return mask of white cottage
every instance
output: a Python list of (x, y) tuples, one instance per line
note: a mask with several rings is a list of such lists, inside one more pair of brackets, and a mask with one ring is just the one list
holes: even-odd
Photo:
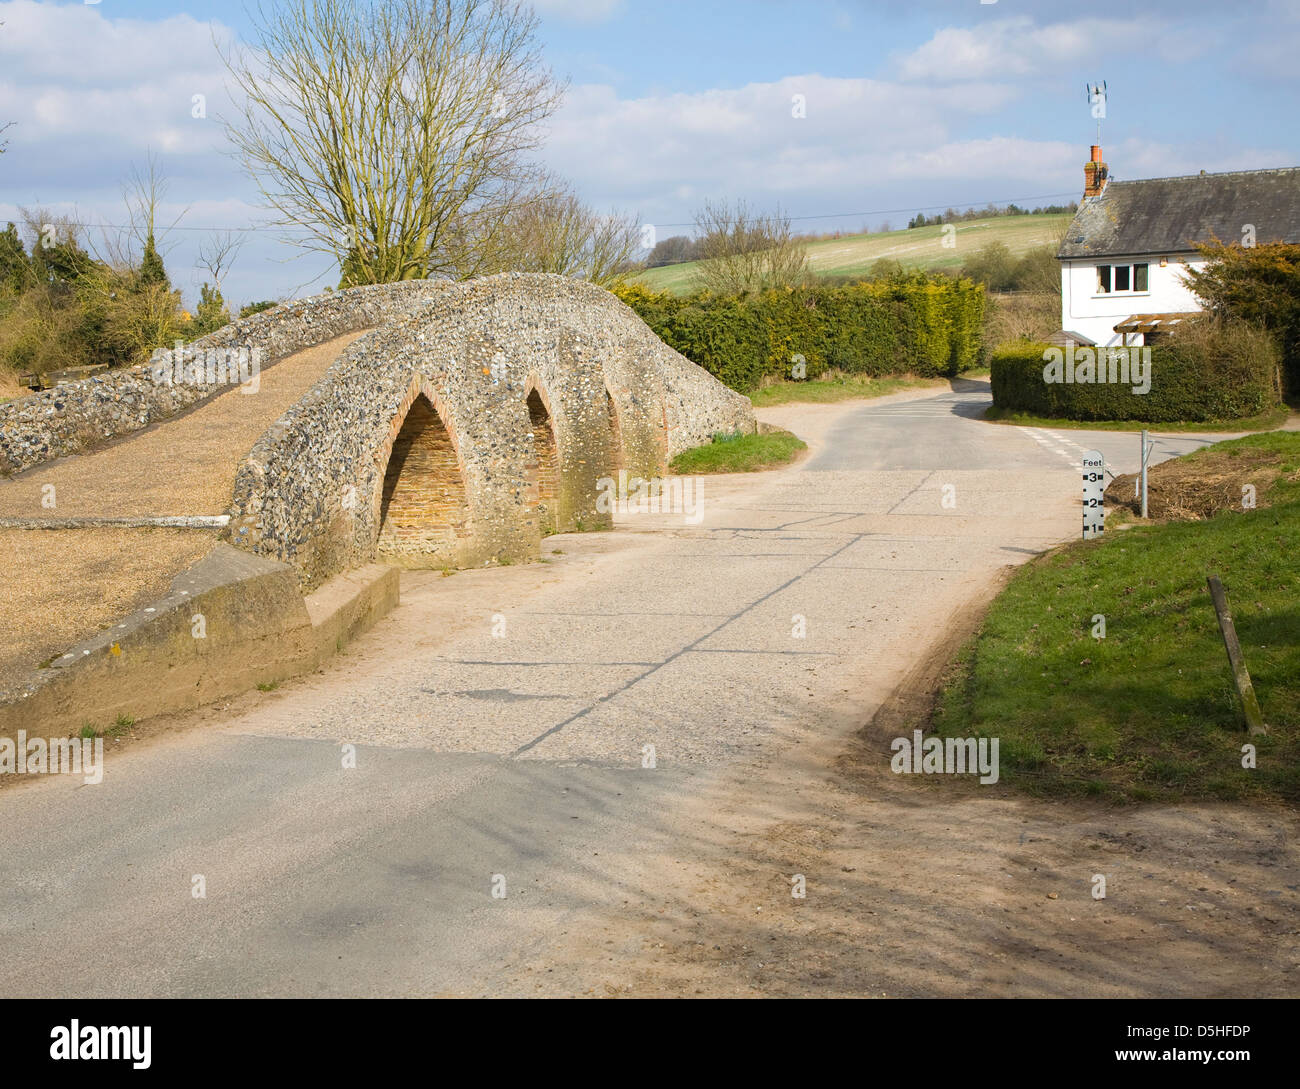
[(1113, 345), (1153, 343), (1183, 319), (1200, 312), (1202, 306), (1187, 285), (1185, 272), (1205, 265), (1195, 245), (1215, 241), (1246, 244), (1273, 242), (1300, 243), (1300, 168), (1233, 172), (1119, 182), (1110, 180), (1099, 146), (1092, 146), (1091, 161), (1085, 165), (1085, 192), (1057, 255), (1061, 265), (1062, 329), (1051, 339), (1056, 343)]

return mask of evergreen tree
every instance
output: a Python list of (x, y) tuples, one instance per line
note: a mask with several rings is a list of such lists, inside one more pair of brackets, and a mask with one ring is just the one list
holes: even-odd
[(195, 316), (196, 333), (201, 336), (221, 328), (230, 322), (230, 315), (219, 287), (205, 283), (201, 286), (200, 297)]
[(0, 234), (0, 289), (7, 289), (18, 295), (23, 289), (30, 277), (30, 264), (25, 248), (14, 223), (9, 222), (5, 231)]
[(143, 288), (157, 284), (161, 285), (166, 289), (170, 289), (170, 285), (163, 261), (156, 248), (152, 230), (147, 236), (140, 266), (138, 270), (138, 282)]

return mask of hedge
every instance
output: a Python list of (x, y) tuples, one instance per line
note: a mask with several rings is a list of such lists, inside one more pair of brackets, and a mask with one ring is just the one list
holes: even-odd
[(640, 285), (623, 285), (612, 290), (640, 316), (663, 341), (737, 391), (755, 390), (765, 378), (790, 378), (794, 356), (804, 357), (807, 378), (815, 378), (831, 369), (873, 377), (909, 373), (925, 376), (954, 376), (985, 361), (982, 333), (985, 299), (982, 286), (963, 278), (915, 273), (881, 280), (838, 286), (822, 285), (741, 296), (694, 295), (684, 297), (650, 291)]
[[(1042, 417), (1087, 421), (1129, 420), (1155, 422), (1229, 421), (1260, 415), (1280, 403), (1280, 352), (1271, 337), (1256, 329), (1240, 326), (1210, 329), (1137, 352), (1149, 352), (1150, 389), (1145, 394), (1132, 392), (1139, 382), (1081, 382), (1046, 381), (1047, 353), (1069, 351), (1042, 344), (1022, 344), (1002, 347), (991, 358), (991, 384), (995, 407)], [(1085, 363), (1092, 357), (1075, 348), (1076, 363)], [(1106, 360), (1105, 348), (1094, 351)], [(1095, 373), (1099, 376), (1105, 366), (1097, 366)]]

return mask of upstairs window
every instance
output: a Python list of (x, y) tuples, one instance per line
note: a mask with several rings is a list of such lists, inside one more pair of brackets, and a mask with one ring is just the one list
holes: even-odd
[(1123, 293), (1130, 294), (1149, 291), (1148, 263), (1137, 263), (1130, 265), (1097, 265), (1097, 294)]

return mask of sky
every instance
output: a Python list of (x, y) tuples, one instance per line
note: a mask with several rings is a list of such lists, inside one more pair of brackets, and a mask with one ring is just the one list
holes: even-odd
[[(659, 238), (689, 232), (694, 213), (707, 200), (745, 200), (756, 209), (781, 209), (801, 232), (902, 227), (915, 212), (996, 202), (1059, 203), (1078, 198), (1096, 125), (1084, 88), (1103, 79), (1109, 91), (1101, 139), (1113, 179), (1300, 165), (1300, 0), (905, 0), (536, 0), (542, 56), (568, 86), (564, 105), (546, 124), (539, 160), (571, 181), (589, 205), (635, 216)], [(13, 120), (0, 163), (0, 224), (36, 207), (98, 225), (122, 223), (124, 180), (154, 154), (170, 183), (161, 224), (177, 224), (162, 241), (169, 271), (191, 305), (202, 277), (194, 265), (197, 248), (218, 229), (237, 229), (245, 242), (223, 286), (231, 303), (313, 294), (337, 282), (337, 267), (280, 240), (230, 149), (219, 118), (231, 108), (219, 44), (251, 39), (257, 3), (186, 0), (100, 0), (96, 3), (0, 0), (0, 121)], [(194, 117), (194, 95), (204, 95), (206, 117)]]

